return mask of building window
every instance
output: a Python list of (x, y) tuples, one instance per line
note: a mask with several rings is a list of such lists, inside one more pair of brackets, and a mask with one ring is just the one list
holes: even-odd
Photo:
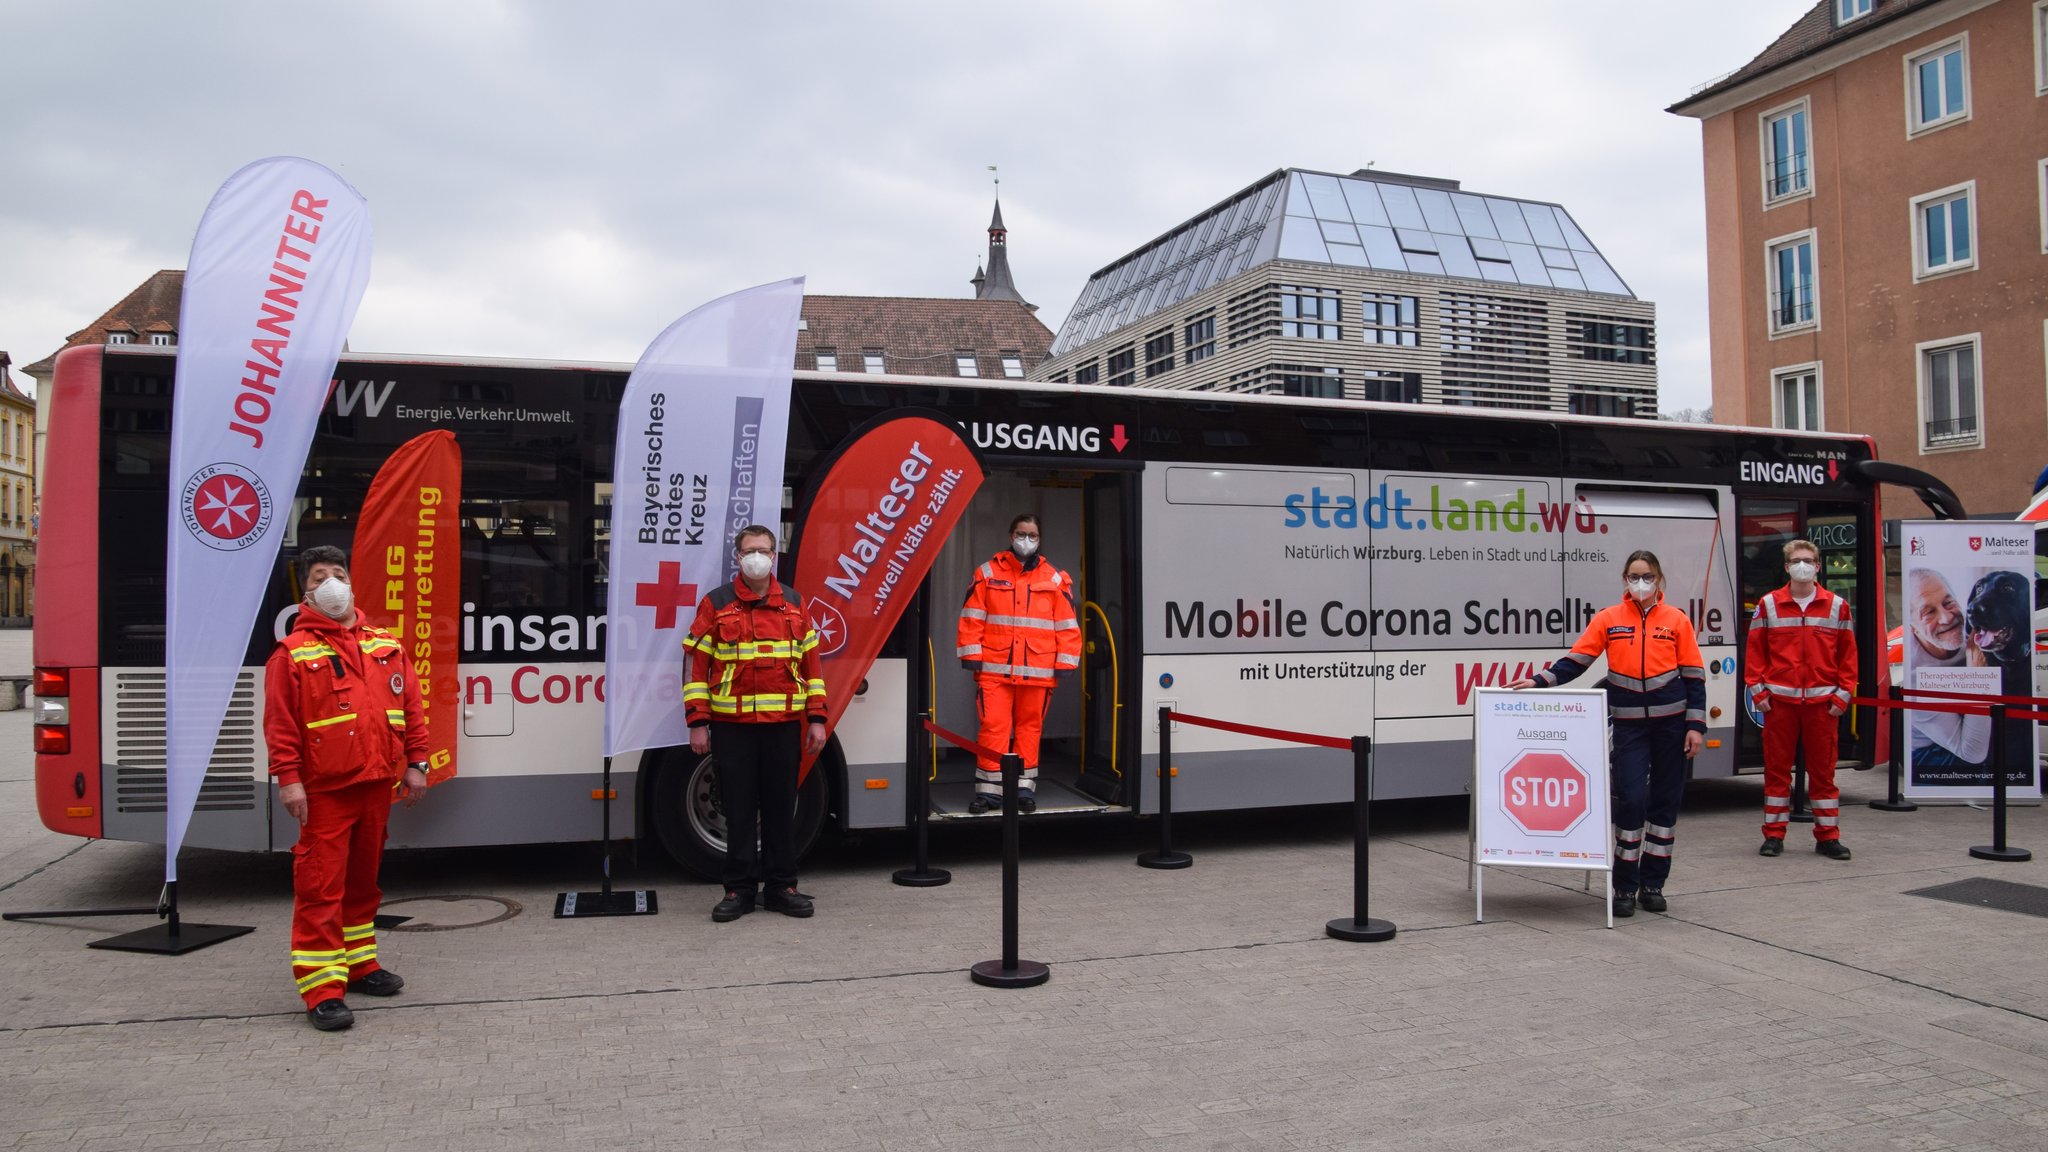
[(1417, 404), (1421, 402), (1421, 377), (1420, 373), (1368, 370), (1363, 373), (1363, 389), (1364, 399), (1377, 402)]
[(1022, 379), (1025, 375), (1020, 353), (1015, 351), (1004, 351), (1000, 353), (1003, 377), (1007, 378)]
[(1125, 345), (1109, 353), (1107, 360), (1108, 384), (1112, 386), (1127, 387), (1135, 383), (1135, 351), (1133, 345)]
[(2048, 95), (2048, 0), (2038, 0), (2034, 9), (2034, 45), (2037, 95)]
[(1341, 369), (1333, 367), (1323, 367), (1292, 364), (1273, 364), (1266, 367), (1264, 384), (1258, 390), (1267, 393), (1298, 397), (1341, 399), (1344, 395)]
[(1280, 300), (1281, 336), (1327, 340), (1341, 340), (1338, 292), (1334, 290), (1282, 285)]
[(1073, 376), (1073, 382), (1078, 385), (1085, 385), (1098, 383), (1100, 378), (1100, 363), (1092, 361), (1087, 364), (1075, 368)]
[(1979, 377), (1979, 336), (1973, 335), (1958, 341), (1925, 343), (1918, 346), (1919, 393), (1922, 422), (1921, 451), (1981, 446)]
[(1569, 355), (1584, 360), (1649, 366), (1655, 363), (1654, 330), (1648, 323), (1576, 312), (1567, 312), (1567, 346)]
[(816, 370), (822, 372), (838, 372), (836, 351), (821, 351), (815, 353)]
[(1420, 340), (1418, 297), (1381, 294), (1366, 294), (1363, 298), (1363, 335), (1365, 343), (1406, 346), (1419, 346)]
[(149, 342), (150, 346), (165, 347), (172, 345), (172, 337), (167, 333), (152, 333), (149, 337)]
[(1835, 22), (1837, 26), (1843, 25), (1870, 13), (1873, 6), (1873, 0), (1835, 0)]
[(1773, 373), (1772, 419), (1774, 427), (1812, 431), (1824, 431), (1820, 368), (1817, 363), (1783, 370)]
[(1766, 203), (1774, 202), (1810, 192), (1809, 112), (1807, 103), (1802, 101), (1797, 105), (1764, 113), (1762, 119), (1763, 169)]
[(1630, 397), (1618, 394), (1573, 391), (1567, 398), (1567, 410), (1570, 414), (1617, 418), (1626, 418), (1634, 414)]
[(1814, 233), (1808, 231), (1771, 242), (1767, 248), (1770, 302), (1770, 328), (1774, 335), (1816, 326), (1818, 322), (1814, 244)]
[(1212, 312), (1190, 320), (1184, 328), (1183, 358), (1185, 364), (1193, 364), (1215, 354), (1215, 320)]
[(1169, 329), (1153, 333), (1147, 338), (1144, 349), (1146, 364), (1145, 374), (1148, 379), (1170, 372), (1175, 366), (1173, 332)]
[(880, 350), (866, 351), (863, 354), (864, 371), (868, 373), (882, 373), (886, 371), (884, 356)]
[[(2048, 254), (2048, 159), (2043, 159), (2039, 165), (2038, 187), (2041, 224), (2041, 249), (2044, 254)], [(2044, 0), (2044, 4), (2048, 4), (2048, 0)]]
[(131, 343), (132, 337), (130, 333), (122, 332), (108, 332), (106, 341), (107, 345), (126, 345)]
[(1906, 64), (1909, 107), (1909, 136), (1969, 118), (1969, 81), (1967, 65), (1967, 37), (1963, 36), (1909, 57)]
[(956, 373), (962, 377), (979, 377), (977, 360), (972, 353), (958, 353), (955, 355)]
[(1974, 181), (1918, 197), (1912, 201), (1913, 223), (1915, 238), (1915, 279), (1976, 267), (1975, 214), (1972, 209)]

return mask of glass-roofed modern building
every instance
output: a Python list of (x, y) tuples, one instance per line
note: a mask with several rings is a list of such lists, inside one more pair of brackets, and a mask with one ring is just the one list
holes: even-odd
[(1053, 381), (1534, 409), (1597, 415), (1654, 417), (1656, 405), (1654, 305), (1637, 298), (1562, 206), (1465, 192), (1453, 181), (1366, 170), (1346, 176), (1282, 168), (1092, 275), (1033, 377)]

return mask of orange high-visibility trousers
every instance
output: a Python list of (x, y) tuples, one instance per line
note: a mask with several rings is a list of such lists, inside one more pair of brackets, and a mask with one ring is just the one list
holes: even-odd
[[(993, 677), (977, 677), (978, 742), (987, 748), (1015, 752), (1024, 763), (1019, 786), (1021, 796), (1035, 792), (1042, 727), (1052, 694), (1052, 685), (1017, 683)], [(974, 792), (994, 798), (1001, 795), (1000, 763), (978, 756)]]
[(1765, 765), (1763, 833), (1767, 837), (1782, 839), (1787, 835), (1796, 751), (1803, 745), (1806, 757), (1808, 802), (1814, 817), (1813, 831), (1816, 841), (1839, 840), (1839, 790), (1834, 776), (1838, 749), (1839, 717), (1829, 714), (1829, 701), (1821, 698), (1799, 703), (1773, 697), (1763, 728)]
[(347, 982), (378, 970), (374, 918), (381, 899), (378, 875), (393, 794), (390, 780), (374, 780), (339, 789), (308, 794), (308, 815), (294, 849), (294, 906), (291, 946), (293, 975), (308, 1007), (345, 995)]

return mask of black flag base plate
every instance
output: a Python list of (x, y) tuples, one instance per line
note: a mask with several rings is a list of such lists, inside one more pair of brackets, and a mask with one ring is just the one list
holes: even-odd
[(654, 890), (622, 890), (618, 891), (566, 892), (558, 893), (554, 911), (554, 918), (582, 918), (616, 916), (651, 915), (658, 913), (657, 895)]
[(1391, 939), (1396, 935), (1396, 927), (1389, 921), (1370, 918), (1361, 921), (1354, 918), (1343, 918), (1327, 922), (1326, 929), (1328, 935), (1337, 939), (1355, 942), (1379, 942)]
[(1907, 801), (1892, 801), (1888, 799), (1875, 799), (1868, 802), (1868, 807), (1876, 810), (1890, 812), (1913, 812), (1918, 810), (1919, 806), (1915, 803)]
[(1151, 851), (1139, 854), (1136, 858), (1136, 864), (1141, 867), (1163, 870), (1175, 870), (1192, 866), (1192, 856), (1186, 853), (1176, 851), (1170, 852)]
[(171, 955), (179, 955), (250, 933), (254, 930), (251, 926), (222, 925), (181, 922), (174, 929), (168, 924), (162, 924), (107, 938), (88, 942), (89, 948)]
[(935, 868), (907, 868), (896, 870), (892, 875), (892, 880), (896, 885), (912, 887), (933, 887), (947, 885), (952, 877), (949, 870)]
[(1021, 988), (1044, 984), (1049, 978), (1049, 967), (1042, 963), (1020, 959), (1014, 968), (1006, 968), (1001, 960), (988, 960), (973, 965), (970, 974), (974, 983), (995, 988)]

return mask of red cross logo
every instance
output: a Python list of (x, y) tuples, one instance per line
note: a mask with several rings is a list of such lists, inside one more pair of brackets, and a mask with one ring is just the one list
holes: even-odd
[(660, 561), (656, 582), (636, 584), (636, 606), (655, 608), (655, 630), (671, 629), (677, 626), (679, 608), (695, 607), (698, 599), (697, 585), (681, 583), (680, 561)]

